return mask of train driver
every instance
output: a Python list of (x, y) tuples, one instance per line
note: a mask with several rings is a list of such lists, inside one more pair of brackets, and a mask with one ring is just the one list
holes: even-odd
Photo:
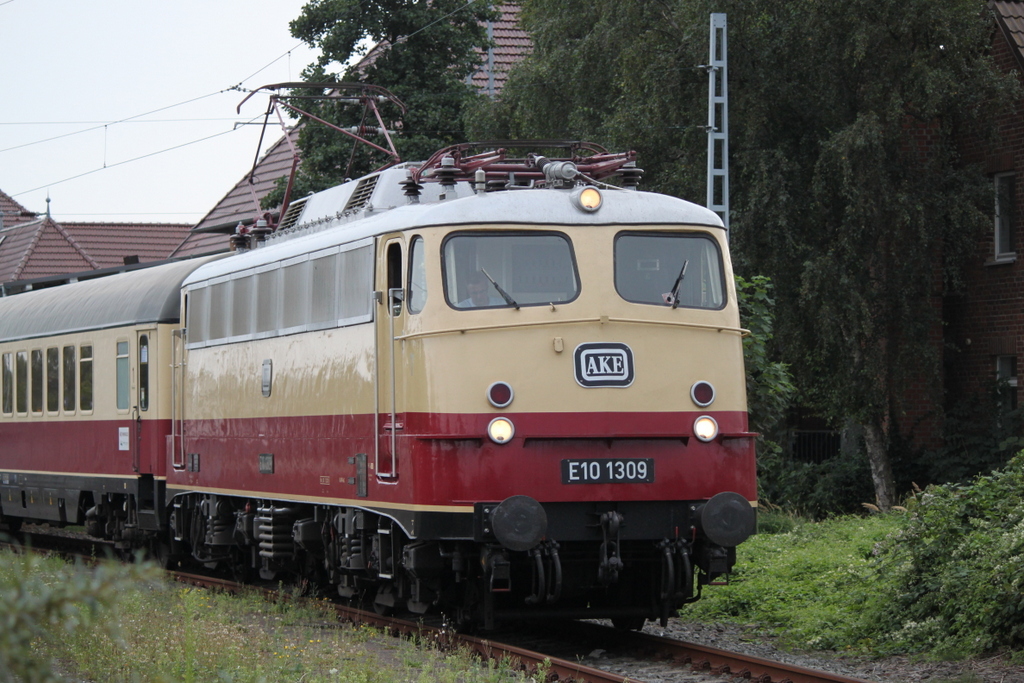
[(489, 295), (489, 291), (491, 284), (486, 275), (481, 271), (475, 271), (468, 276), (467, 281), (467, 291), (468, 297), (457, 304), (458, 308), (471, 308), (501, 305), (505, 303), (500, 297)]

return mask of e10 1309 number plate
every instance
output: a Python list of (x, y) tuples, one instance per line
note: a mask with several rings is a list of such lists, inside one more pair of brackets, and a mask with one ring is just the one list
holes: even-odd
[(654, 459), (644, 458), (642, 459), (565, 459), (561, 460), (562, 484), (634, 483), (654, 483)]

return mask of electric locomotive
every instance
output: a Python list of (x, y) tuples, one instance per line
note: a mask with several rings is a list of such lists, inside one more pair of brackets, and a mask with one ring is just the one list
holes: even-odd
[[(316, 576), (347, 597), (365, 596), (380, 610), (446, 608), (460, 621), (481, 622), (553, 614), (572, 617), (607, 616), (629, 627), (668, 615), (694, 596), (696, 586), (729, 572), (737, 545), (754, 530), (754, 444), (747, 427), (741, 335), (724, 230), (715, 213), (675, 198), (637, 191), (634, 156), (571, 144), (565, 159), (510, 158), (506, 148), (471, 156), (467, 145), (444, 150), (423, 164), (401, 164), (293, 203), (277, 232), (259, 247), (197, 268), (183, 283), (186, 337), (181, 360), (182, 437), (166, 476), (175, 551), (272, 578), (295, 573)], [(596, 185), (617, 175), (628, 189)]]
[[(382, 610), (443, 611), (457, 621), (493, 626), (498, 620), (548, 616), (612, 618), (620, 627), (637, 628), (650, 618), (664, 619), (732, 569), (736, 547), (755, 530), (754, 435), (748, 432), (740, 323), (724, 227), (714, 212), (676, 198), (639, 191), (635, 157), (572, 142), (560, 158), (511, 154), (512, 144), (475, 155), (468, 144), (443, 150), (424, 163), (402, 163), (291, 203), (278, 228), (237, 235), (238, 251), (228, 256), (155, 267), (146, 296), (170, 308), (116, 320), (110, 309), (119, 292), (137, 291), (146, 271), (111, 277), (104, 294), (88, 282), (60, 288), (75, 307), (105, 311), (68, 327), (56, 315), (22, 329), (7, 321), (29, 319), (33, 301), (56, 306), (43, 291), (0, 300), (3, 409), (0, 419), (0, 513), (10, 525), (31, 518), (78, 524), (127, 548), (149, 548), (168, 562), (192, 562), (266, 580), (306, 579)], [(80, 393), (87, 345), (96, 407), (87, 411), (60, 389)], [(71, 346), (77, 355), (47, 371), (51, 351)]]

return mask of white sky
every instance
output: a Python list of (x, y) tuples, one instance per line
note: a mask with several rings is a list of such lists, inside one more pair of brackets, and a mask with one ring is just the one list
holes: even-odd
[[(257, 153), (260, 125), (235, 126), (237, 122), (262, 121), (268, 96), (256, 94), (236, 115), (236, 107), (248, 93), (226, 90), (239, 84), (246, 88), (301, 79), (301, 70), (315, 59), (314, 54), (288, 32), (288, 22), (298, 16), (305, 0), (0, 0), (0, 189), (31, 211), (44, 213), (49, 192), (51, 213), (57, 221), (164, 222), (196, 223), (245, 175)], [(267, 131), (262, 152), (282, 135), (277, 123)]]

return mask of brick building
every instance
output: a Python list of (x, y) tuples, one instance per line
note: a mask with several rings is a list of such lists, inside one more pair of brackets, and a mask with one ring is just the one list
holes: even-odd
[[(963, 149), (966, 162), (981, 164), (992, 183), (992, 227), (977, 244), (977, 251), (967, 264), (965, 293), (947, 298), (945, 304), (945, 387), (948, 401), (960, 396), (972, 396), (991, 389), (999, 379), (1003, 387), (1003, 400), (1007, 407), (1016, 407), (1020, 388), (1017, 381), (1018, 359), (1024, 352), (1024, 237), (1019, 228), (1019, 209), (1024, 203), (1024, 102), (1020, 101), (1014, 109), (1003, 114), (998, 123), (998, 135), (995, 142), (967, 141)], [(1000, 68), (1007, 72), (1015, 72), (1024, 86), (1024, 1), (997, 0), (989, 3), (995, 19), (992, 54)]]

